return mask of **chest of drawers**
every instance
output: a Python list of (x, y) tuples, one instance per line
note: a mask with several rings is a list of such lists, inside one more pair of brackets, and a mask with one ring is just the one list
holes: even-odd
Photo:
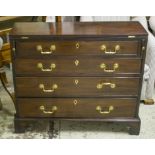
[(137, 22), (88, 22), (84, 23), (15, 23), (11, 36), (13, 71), (15, 91), (15, 104), (16, 112), (14, 120), (15, 132), (23, 132), (25, 128), (25, 124), (32, 120), (46, 119), (53, 120), (72, 120), (95, 121), (125, 123), (129, 128), (129, 134), (139, 134), (140, 128), (140, 119), (138, 115), (142, 82), (143, 72), (145, 57), (145, 52), (147, 41), (147, 34), (143, 27)]

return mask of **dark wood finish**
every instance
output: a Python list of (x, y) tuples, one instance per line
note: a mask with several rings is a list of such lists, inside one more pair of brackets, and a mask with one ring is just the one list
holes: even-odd
[[(31, 120), (42, 120), (46, 119), (52, 121), (57, 120), (96, 121), (125, 123), (129, 128), (129, 133), (137, 135), (140, 131), (140, 119), (138, 115), (140, 99), (141, 85), (142, 85), (147, 39), (147, 33), (141, 25), (137, 22), (88, 22), (78, 23), (16, 23), (11, 35), (12, 48), (14, 49), (12, 54), (16, 103), (15, 132), (21, 132), (26, 128), (24, 124)], [(56, 47), (52, 54), (46, 55), (40, 53), (35, 47), (41, 44), (43, 51), (50, 51), (50, 46), (54, 44)], [(120, 50), (115, 53), (117, 54), (105, 54), (105, 52), (101, 51), (101, 47), (104, 43), (107, 47), (106, 51), (113, 51), (116, 45), (120, 44)], [(107, 65), (106, 70), (113, 70), (114, 63), (118, 63), (119, 67), (112, 73), (106, 72), (103, 68), (99, 68), (101, 63), (105, 63)], [(55, 68), (49, 72), (43, 72), (40, 68), (36, 67), (38, 63), (42, 63), (44, 69), (49, 69), (51, 63), (55, 63)], [(48, 93), (39, 88), (39, 84), (44, 84), (44, 90), (50, 90), (53, 84), (57, 84), (57, 89), (53, 92)], [(101, 89), (97, 89), (97, 84), (102, 83), (114, 83), (116, 87), (112, 89), (108, 84)], [(57, 106), (57, 111), (54, 111), (54, 114), (44, 114), (47, 112), (53, 111), (52, 106)], [(78, 65), (74, 64), (77, 59), (79, 61)], [(98, 105), (100, 110), (95, 110)], [(40, 106), (44, 106), (44, 108), (40, 110)], [(113, 110), (108, 109), (113, 106)], [(79, 47), (75, 46), (78, 42)], [(107, 114), (103, 114), (106, 110)]]
[[(110, 122), (120, 124), (126, 124), (127, 128), (128, 126), (129, 132), (132, 135), (138, 135), (140, 132), (140, 126), (141, 124), (140, 119), (135, 117), (136, 118), (106, 118), (102, 119), (90, 118), (92, 119), (88, 118), (82, 118), (83, 123), (85, 121), (89, 122), (88, 121), (92, 123), (95, 121), (102, 121), (103, 123), (106, 122)], [(81, 118), (66, 118), (62, 117), (64, 118), (48, 117), (49, 118), (45, 117), (40, 117), (39, 119), (37, 118), (27, 117), (23, 118), (15, 116), (14, 118), (14, 122), (17, 122), (13, 125), (15, 125), (15, 132), (18, 133), (22, 133), (24, 132), (26, 128), (26, 124), (33, 121), (39, 120), (41, 121), (48, 120), (53, 123), (51, 125), (50, 130), (52, 130), (52, 128), (54, 133), (54, 127), (54, 121), (51, 120), (55, 120), (59, 121), (61, 120), (70, 121), (81, 121)], [(20, 123), (23, 123), (24, 121), (25, 125), (19, 127)], [(51, 138), (53, 137), (53, 133), (52, 132), (50, 136)], [(133, 125), (137, 125), (137, 129), (136, 127), (135, 129), (136, 126)]]
[[(27, 41), (17, 42), (16, 46), (18, 50), (16, 53), (19, 57), (25, 57), (40, 56), (42, 57), (46, 55), (44, 53), (44, 55), (40, 53), (37, 49), (37, 45), (41, 45), (43, 49), (43, 51), (50, 51), (50, 49), (51, 45), (55, 45), (56, 49), (51, 53), (53, 54), (48, 54), (47, 56), (60, 55), (102, 55), (108, 55), (112, 56), (111, 55), (107, 53), (107, 54), (103, 51), (101, 50), (101, 46), (104, 45), (105, 45), (107, 49), (106, 50), (107, 52), (111, 51), (115, 52), (115, 48), (118, 44), (120, 46), (120, 50), (119, 50), (113, 55), (122, 56), (126, 55), (131, 56), (136, 56), (141, 53), (139, 51), (139, 46), (140, 42), (136, 41), (123, 41), (119, 40), (121, 41), (51, 41), (32, 41), (34, 42)], [(78, 43), (79, 47), (77, 48), (76, 46)]]
[[(79, 118), (111, 118), (116, 117), (114, 118), (125, 117), (134, 117), (136, 112), (135, 110), (136, 104), (136, 99), (120, 99), (115, 98), (111, 99), (98, 98), (73, 98), (65, 99), (67, 98), (62, 98), (54, 99), (56, 98), (50, 99), (42, 99), (36, 98), (34, 99), (19, 99), (17, 100), (19, 112), (19, 116), (22, 117), (58, 117)], [(58, 108), (56, 112), (52, 114), (45, 114), (39, 109), (41, 105), (45, 106), (45, 110), (47, 111), (51, 111), (52, 107), (55, 106)], [(101, 106), (103, 112), (104, 111), (108, 111), (109, 106), (113, 106), (114, 108), (115, 109), (108, 114), (100, 114), (96, 109), (97, 106)], [(75, 99), (77, 100), (77, 104), (75, 106), (74, 101)]]
[[(21, 59), (16, 59), (15, 64), (16, 69), (16, 73), (17, 75), (34, 76), (74, 76), (78, 75), (81, 76), (110, 76), (108, 75), (117, 76), (121, 76), (122, 74), (126, 74), (123, 76), (134, 76), (130, 74), (139, 75), (140, 73), (141, 61), (142, 60), (138, 58), (136, 59), (125, 58), (127, 59), (115, 58), (108, 58), (87, 56), (83, 57), (64, 57), (58, 56), (60, 57), (53, 57), (49, 59)], [(43, 67), (43, 69), (49, 69), (51, 64), (55, 64), (56, 66), (52, 71), (44, 72), (39, 68), (37, 66), (38, 63), (42, 63)], [(105, 69), (108, 70), (113, 70), (114, 68), (114, 64), (118, 63), (119, 67), (113, 72), (108, 72), (104, 71), (104, 69), (100, 68), (100, 65), (104, 63), (107, 67)], [(75, 61), (78, 60), (79, 62), (78, 66), (76, 66)]]
[(129, 123), (129, 131), (130, 135), (139, 135), (140, 131), (141, 122), (140, 119), (134, 122)]
[(26, 22), (24, 23), (15, 23), (12, 35), (15, 36), (21, 37), (21, 35), (24, 35), (33, 37), (37, 37), (40, 35), (43, 37), (53, 37), (53, 35), (61, 38), (66, 35), (68, 36), (72, 35), (73, 36), (92, 37), (92, 35), (98, 37), (103, 36), (101, 37), (113, 36), (117, 37), (124, 36), (132, 35), (141, 36), (147, 36), (147, 32), (146, 31), (139, 23), (140, 22), (67, 22), (59, 23), (61, 22), (55, 23), (38, 23), (40, 22), (34, 23)]
[[(16, 92), (18, 97), (95, 97), (116, 96), (138, 96), (139, 86), (139, 78), (113, 78), (109, 77), (107, 78), (101, 77), (103, 78), (89, 77), (85, 78), (77, 77), (54, 77), (50, 78), (44, 77), (32, 78), (18, 77), (16, 80)], [(43, 92), (43, 89), (39, 89), (39, 85), (43, 83), (46, 90), (52, 89), (53, 84), (57, 84), (58, 88), (53, 92)], [(111, 88), (110, 85), (103, 86), (103, 88), (99, 89), (97, 89), (97, 84), (108, 83), (115, 84), (115, 88)], [(78, 80), (78, 84), (75, 84), (75, 80)]]
[(15, 133), (21, 133), (25, 132), (27, 125), (28, 124), (27, 121), (23, 121), (25, 120), (21, 121), (16, 118), (15, 117), (14, 122)]

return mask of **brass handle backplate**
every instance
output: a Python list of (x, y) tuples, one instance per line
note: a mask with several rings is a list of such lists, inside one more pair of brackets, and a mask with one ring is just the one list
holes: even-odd
[(40, 70), (41, 68), (41, 71), (45, 72), (49, 72), (53, 71), (54, 68), (56, 68), (56, 64), (52, 63), (50, 66), (50, 68), (46, 69), (45, 70), (42, 63), (38, 63), (37, 66)]
[(96, 111), (97, 111), (101, 114), (107, 114), (111, 113), (114, 109), (114, 107), (112, 105), (108, 107), (108, 111), (103, 111), (101, 107), (102, 106), (96, 106)]
[(42, 105), (38, 108), (45, 114), (52, 114), (56, 112), (58, 108), (56, 107), (58, 106), (52, 106), (52, 107), (50, 111), (45, 110), (47, 109)]
[(39, 84), (39, 88), (42, 89), (43, 92), (47, 93), (51, 93), (55, 91), (57, 88), (58, 90), (58, 85), (57, 84), (53, 84), (52, 89), (45, 89), (45, 88), (44, 84)]
[(116, 63), (113, 65), (113, 69), (107, 69), (107, 65), (105, 63), (101, 63), (103, 64), (100, 64), (100, 68), (104, 70), (104, 72), (115, 72), (117, 68), (118, 69), (119, 68), (119, 64), (117, 63)]
[(106, 45), (101, 45), (101, 51), (102, 51), (106, 54), (116, 54), (119, 50), (120, 52), (120, 45), (116, 45), (114, 51), (109, 50), (111, 51), (107, 51), (107, 49)]
[(37, 45), (36, 47), (37, 51), (38, 51), (42, 54), (52, 54), (54, 50), (55, 51), (56, 50), (56, 46), (55, 45), (51, 45), (50, 50), (48, 51), (43, 51), (43, 49), (41, 45)]
[(101, 83), (97, 84), (96, 88), (97, 86), (97, 89), (102, 89), (104, 85), (105, 86), (110, 86), (111, 89), (112, 87), (112, 89), (116, 87), (116, 84), (115, 83), (111, 83), (105, 82), (106, 83)]

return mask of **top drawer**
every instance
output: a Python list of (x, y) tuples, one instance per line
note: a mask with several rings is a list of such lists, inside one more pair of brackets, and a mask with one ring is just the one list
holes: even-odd
[(50, 56), (55, 55), (106, 55), (104, 56), (112, 55), (116, 55), (121, 56), (119, 55), (126, 56), (136, 56), (140, 55), (140, 42), (138, 41), (22, 41), (16, 43), (16, 53), (18, 56), (25, 57), (41, 56), (46, 55)]

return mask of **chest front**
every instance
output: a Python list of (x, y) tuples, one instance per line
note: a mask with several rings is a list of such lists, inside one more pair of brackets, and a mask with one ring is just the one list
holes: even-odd
[(15, 95), (16, 101), (15, 105), (16, 109), (15, 122), (15, 131), (18, 132), (23, 131), (22, 125), (22, 121), (31, 120), (37, 120), (42, 118), (52, 120), (58, 119), (91, 121), (116, 122), (125, 122), (130, 128), (130, 134), (139, 134), (140, 126), (140, 121), (138, 114), (142, 81), (145, 56), (145, 51), (147, 40), (147, 34), (140, 24), (135, 22), (102, 23), (64, 23), (60, 24), (52, 23), (17, 23), (14, 28), (11, 38), (12, 46), (13, 73), (14, 77)]

